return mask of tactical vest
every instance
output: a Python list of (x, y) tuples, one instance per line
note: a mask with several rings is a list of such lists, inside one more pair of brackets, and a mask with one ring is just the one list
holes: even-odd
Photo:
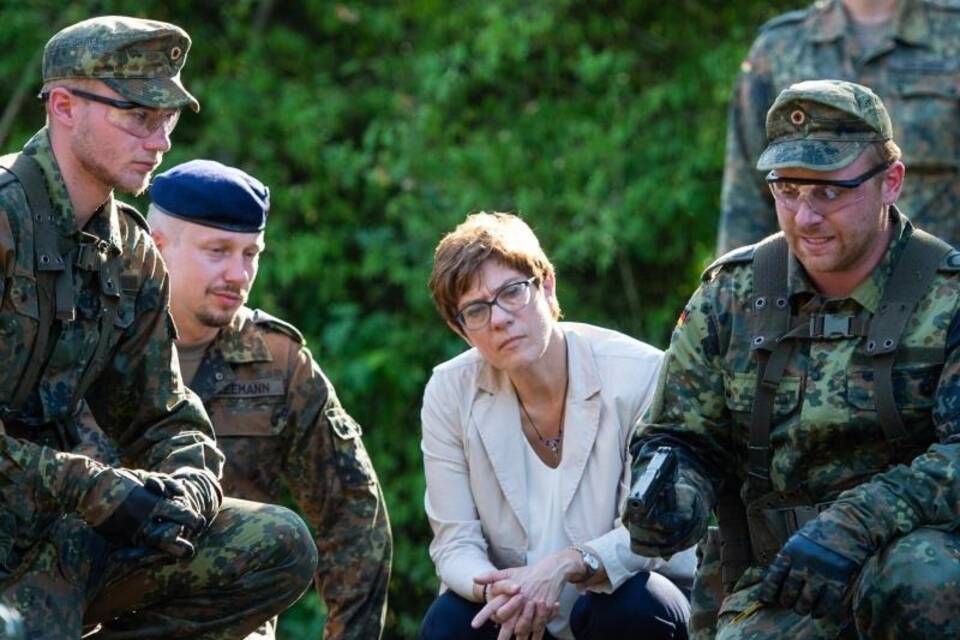
[(24, 404), (38, 383), (51, 346), (50, 338), (56, 322), (66, 323), (76, 321), (73, 268), (98, 272), (101, 303), (101, 315), (99, 321), (99, 335), (92, 360), (84, 365), (84, 370), (78, 382), (70, 406), (76, 407), (98, 373), (103, 367), (119, 301), (122, 264), (118, 251), (95, 235), (81, 231), (73, 237), (65, 238), (55, 229), (51, 202), (42, 171), (35, 160), (23, 154), (0, 155), (0, 168), (5, 169), (19, 182), (26, 196), (29, 214), (21, 217), (22, 233), (33, 237), (34, 263), (37, 275), (38, 301), (38, 317), (37, 332), (27, 367), (17, 384), (12, 397), (0, 403), (0, 417), (13, 435), (29, 436), (18, 432), (42, 426), (36, 417), (21, 414)]
[(717, 509), (721, 533), (721, 558), (724, 585), (728, 592), (751, 564), (766, 566), (791, 535), (830, 504), (815, 504), (804, 491), (774, 492), (770, 476), (770, 440), (775, 394), (794, 350), (801, 341), (866, 338), (865, 350), (872, 364), (872, 381), (878, 421), (891, 448), (909, 446), (906, 428), (895, 403), (892, 378), (893, 365), (903, 332), (917, 304), (927, 292), (943, 259), (952, 249), (947, 243), (919, 229), (914, 229), (888, 279), (876, 315), (863, 312), (854, 316), (837, 314), (794, 315), (787, 297), (788, 246), (782, 232), (771, 236), (756, 246), (752, 262), (754, 284), (753, 313), (750, 319), (751, 347), (758, 365), (754, 401), (751, 413), (747, 454), (746, 506), (735, 483), (719, 497)]

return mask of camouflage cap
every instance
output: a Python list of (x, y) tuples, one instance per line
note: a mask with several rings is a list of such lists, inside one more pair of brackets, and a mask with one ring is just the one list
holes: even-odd
[(69, 78), (93, 78), (101, 81), (129, 100), (145, 106), (159, 108), (180, 108), (188, 105), (193, 111), (199, 111), (199, 103), (184, 87), (180, 78), (180, 71), (184, 64), (191, 44), (189, 36), (183, 29), (169, 23), (122, 16), (101, 16), (77, 23), (58, 32), (47, 42), (43, 55), (42, 74), (44, 82)]
[(797, 83), (781, 92), (768, 112), (766, 123), (768, 145), (757, 162), (757, 169), (765, 171), (784, 167), (803, 168), (818, 171), (832, 171), (845, 167), (854, 161), (867, 146), (892, 139), (892, 124), (886, 109), (878, 96), (867, 87), (850, 82), (834, 80), (818, 80)]

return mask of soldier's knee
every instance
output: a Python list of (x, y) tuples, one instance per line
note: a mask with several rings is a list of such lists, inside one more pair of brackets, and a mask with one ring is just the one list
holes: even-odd
[(960, 586), (960, 563), (956, 560), (960, 554), (960, 538), (953, 533), (930, 529), (919, 529), (892, 542), (865, 565), (857, 586), (854, 601), (854, 613), (858, 630), (867, 637), (925, 637), (926, 632), (936, 627), (937, 633), (933, 637), (948, 637), (939, 635), (942, 630), (941, 613), (958, 606), (957, 590)]
[(289, 568), (291, 575), (299, 576), (306, 589), (313, 577), (318, 566), (318, 553), (309, 529), (301, 517), (291, 510), (277, 505), (263, 505), (262, 515), (268, 521), (266, 525), (276, 543), (275, 548), (277, 557), (285, 567)]
[(307, 526), (296, 513), (282, 506), (252, 502), (230, 498), (226, 498), (218, 520), (227, 512), (226, 522), (221, 525), (224, 546), (234, 549), (243, 548), (249, 561), (248, 569), (260, 575), (264, 581), (274, 582), (285, 590), (302, 592), (308, 587), (316, 570), (318, 559), (316, 547)]
[(945, 572), (957, 574), (956, 554), (958, 546), (955, 534), (931, 529), (921, 529), (897, 539), (882, 550), (876, 559), (876, 566), (862, 577), (869, 582), (864, 588), (895, 598), (902, 593), (939, 589), (945, 577)]

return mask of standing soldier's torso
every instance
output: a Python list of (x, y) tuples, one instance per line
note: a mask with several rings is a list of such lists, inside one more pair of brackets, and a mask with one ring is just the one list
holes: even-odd
[(752, 55), (768, 66), (773, 83), (771, 98), (798, 81), (818, 79), (846, 80), (866, 85), (879, 95), (889, 111), (894, 129), (894, 141), (902, 148), (907, 177), (899, 205), (916, 225), (956, 245), (960, 242), (960, 182), (957, 178), (960, 167), (960, 4), (942, 0), (904, 0), (904, 12), (894, 19), (893, 34), (870, 50), (862, 51), (852, 35), (840, 0), (829, 0), (815, 5), (808, 10), (790, 13), (768, 23), (762, 31)]

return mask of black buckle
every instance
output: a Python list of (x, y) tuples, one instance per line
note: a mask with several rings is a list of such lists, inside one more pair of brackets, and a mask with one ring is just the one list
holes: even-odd
[(810, 333), (812, 338), (831, 339), (849, 338), (853, 336), (853, 316), (833, 314), (824, 314), (811, 316), (810, 321)]

